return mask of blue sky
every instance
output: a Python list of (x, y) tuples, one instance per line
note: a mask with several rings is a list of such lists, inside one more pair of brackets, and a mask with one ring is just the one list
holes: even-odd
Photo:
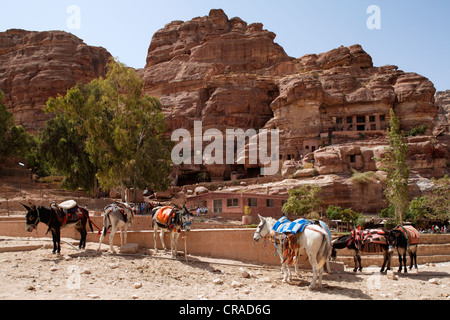
[[(415, 0), (318, 0), (314, 1), (294, 0), (267, 1), (263, 0), (229, 0), (225, 1), (211, 0), (169, 0), (161, 1), (127, 0), (44, 0), (40, 1), (22, 0), (0, 0), (2, 11), (0, 22), (0, 32), (12, 28), (41, 31), (46, 30), (64, 30), (72, 33), (84, 40), (88, 45), (102, 46), (121, 61), (132, 67), (141, 68), (145, 66), (147, 51), (153, 34), (167, 23), (174, 20), (186, 21), (198, 16), (206, 16), (211, 8), (222, 8), (229, 18), (237, 16), (249, 23), (262, 22), (265, 28), (277, 34), (275, 41), (283, 47), (288, 55), (298, 58), (305, 54), (326, 52), (341, 45), (347, 46), (358, 43), (372, 56), (375, 67), (393, 63), (406, 72), (416, 72), (429, 78), (439, 91), (450, 89), (450, 0), (433, 0), (429, 1)], [(365, 23), (373, 15), (366, 12), (369, 5), (377, 5), (380, 9), (381, 29), (370, 30)], [(71, 5), (75, 5), (80, 10), (79, 19), (79, 29), (69, 28), (70, 23), (75, 23), (73, 11), (66, 12)]]

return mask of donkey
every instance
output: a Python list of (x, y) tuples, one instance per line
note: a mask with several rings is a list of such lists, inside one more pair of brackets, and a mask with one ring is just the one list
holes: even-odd
[(109, 241), (110, 247), (111, 252), (116, 253), (113, 246), (113, 240), (116, 232), (119, 228), (120, 232), (121, 246), (125, 245), (127, 242), (127, 233), (128, 227), (132, 225), (133, 221), (133, 210), (129, 204), (120, 202), (116, 202), (109, 205), (104, 208), (103, 228), (102, 233), (100, 237), (99, 244), (97, 251), (98, 252), (100, 251), (102, 242), (107, 233), (107, 231), (111, 226), (111, 232), (109, 237)]
[[(318, 225), (309, 225), (305, 227), (304, 231), (296, 234), (297, 243), (299, 247), (295, 253), (296, 257), (296, 271), (298, 275), (297, 265), (299, 255), (306, 253), (313, 270), (313, 277), (309, 287), (310, 290), (315, 289), (318, 275), (319, 277), (319, 288), (322, 289), (322, 279), (323, 269), (329, 258), (331, 246), (331, 240), (326, 230)], [(259, 215), (260, 223), (253, 237), (255, 241), (259, 241), (260, 239), (265, 237), (271, 232), (276, 220), (269, 217), (265, 218)], [(290, 280), (290, 272), (289, 268), (283, 260), (282, 254), (280, 254), (282, 249), (281, 246), (277, 246), (277, 252), (279, 255), (281, 260), (283, 273), (284, 273), (283, 282)]]
[(387, 262), (387, 270), (390, 270), (390, 262), (387, 241), (386, 243), (385, 236), (385, 232), (380, 229), (359, 230), (354, 229), (351, 234), (342, 236), (332, 241), (332, 248), (331, 259), (336, 260), (337, 253), (337, 249), (342, 249), (346, 248), (354, 251), (353, 257), (355, 266), (354, 266), (353, 272), (362, 271), (361, 255), (360, 253), (362, 246), (366, 245), (369, 243), (378, 243), (382, 251), (383, 251), (384, 261), (381, 271), (383, 273)]
[(396, 247), (399, 258), (399, 268), (398, 272), (402, 273), (403, 265), (404, 267), (404, 273), (407, 273), (406, 252), (408, 252), (410, 259), (410, 270), (412, 270), (414, 264), (415, 269), (418, 270), (417, 261), (417, 249), (419, 241), (419, 233), (414, 227), (410, 226), (399, 226), (387, 233), (387, 240), (389, 247), (389, 251), (391, 254)]
[[(157, 252), (157, 238), (156, 234), (160, 228), (160, 239), (164, 250), (167, 251), (167, 248), (164, 241), (165, 231), (169, 231), (171, 239), (171, 250), (172, 258), (176, 258), (177, 254), (177, 248), (179, 235), (182, 230), (189, 232), (191, 229), (191, 219), (193, 216), (187, 209), (184, 204), (180, 212), (177, 207), (171, 207), (167, 206), (163, 207), (157, 207), (152, 210), (152, 225), (154, 232), (154, 247)], [(165, 219), (159, 218), (164, 214), (166, 215)]]
[(41, 206), (36, 207), (34, 204), (29, 204), (32, 206), (21, 205), (27, 210), (26, 219), (26, 230), (30, 232), (38, 227), (36, 226), (41, 222), (48, 226), (47, 233), (51, 230), (53, 243), (53, 254), (58, 253), (59, 255), (61, 250), (60, 243), (60, 232), (61, 228), (74, 227), (79, 232), (81, 236), (79, 244), (79, 249), (84, 249), (86, 245), (86, 235), (87, 237), (86, 223), (89, 222), (90, 229), (93, 232), (92, 224), (91, 223), (88, 210), (82, 208), (77, 206), (73, 208), (74, 213), (70, 219), (67, 218), (67, 212), (66, 214), (56, 207), (48, 208)]
[[(353, 270), (354, 272), (361, 271), (362, 271), (363, 267), (362, 267), (360, 251), (359, 247), (357, 246), (356, 245), (354, 241), (350, 241), (352, 240), (352, 236), (351, 234), (349, 235), (345, 235), (333, 240), (332, 245), (332, 249), (331, 258), (332, 260), (336, 260), (337, 254), (337, 250), (335, 249), (342, 249), (346, 248), (354, 251), (353, 255), (355, 265)], [(359, 269), (358, 267), (359, 264)]]

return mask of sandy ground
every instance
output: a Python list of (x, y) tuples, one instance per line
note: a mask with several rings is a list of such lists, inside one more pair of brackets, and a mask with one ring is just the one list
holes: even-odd
[[(53, 255), (50, 248), (43, 247), (36, 249), (36, 246), (51, 244), (46, 241), (0, 237), (0, 299), (95, 299), (108, 300), (112, 299), (183, 300), (322, 300), (369, 299), (384, 300), (403, 299), (428, 300), (450, 300), (450, 263), (439, 263), (419, 266), (419, 272), (414, 271), (407, 274), (396, 274), (398, 279), (392, 280), (385, 274), (378, 274), (379, 267), (370, 267), (357, 274), (348, 269), (344, 272), (324, 274), (322, 291), (311, 291), (307, 289), (313, 273), (306, 270), (301, 271), (301, 278), (295, 277), (292, 284), (281, 283), (282, 277), (279, 268), (244, 264), (237, 261), (211, 259), (189, 256), (187, 261), (181, 251), (179, 259), (171, 259), (168, 253), (144, 249), (135, 255), (113, 254), (106, 252), (106, 245), (99, 255), (96, 251), (98, 244), (88, 242), (86, 250), (79, 251), (63, 242), (61, 255)], [(26, 248), (35, 250), (22, 251)]]

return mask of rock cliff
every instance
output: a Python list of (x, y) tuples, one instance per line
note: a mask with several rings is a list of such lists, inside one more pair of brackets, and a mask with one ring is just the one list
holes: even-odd
[[(248, 24), (239, 18), (229, 19), (222, 10), (212, 10), (208, 16), (195, 18), (187, 22), (175, 21), (168, 24), (154, 35), (149, 48), (143, 79), (146, 93), (159, 97), (163, 104), (169, 131), (179, 128), (184, 128), (192, 131), (194, 120), (202, 120), (204, 130), (213, 127), (222, 131), (226, 128), (258, 129), (263, 128), (280, 130), (280, 152), (282, 161), (294, 159), (298, 160), (325, 145), (342, 143), (383, 136), (389, 121), (389, 110), (393, 108), (398, 116), (403, 130), (407, 131), (417, 126), (426, 124), (431, 132), (438, 109), (435, 103), (435, 89), (433, 83), (421, 75), (405, 72), (392, 65), (374, 67), (371, 56), (359, 45), (337, 48), (321, 54), (309, 54), (297, 59), (290, 57), (274, 42), (275, 34), (264, 29), (260, 23)], [(206, 170), (218, 179), (229, 177), (232, 170), (239, 171), (243, 168), (222, 166), (198, 167), (189, 170)], [(243, 169), (247, 171), (253, 166), (247, 166)]]
[(0, 33), (0, 88), (5, 94), (5, 104), (14, 115), (16, 123), (24, 126), (27, 130), (34, 132), (43, 126), (50, 116), (42, 112), (48, 98), (64, 93), (78, 82), (87, 82), (105, 74), (105, 66), (111, 56), (104, 48), (88, 46), (80, 39), (69, 33), (58, 31), (37, 32), (14, 29)]

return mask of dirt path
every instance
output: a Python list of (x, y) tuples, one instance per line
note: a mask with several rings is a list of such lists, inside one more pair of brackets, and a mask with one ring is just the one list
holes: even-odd
[(301, 270), (302, 278), (294, 278), (293, 284), (281, 283), (282, 277), (279, 268), (270, 268), (254, 265), (245, 265), (237, 261), (210, 259), (190, 256), (187, 264), (183, 256), (176, 260), (171, 259), (167, 253), (150, 250), (142, 250), (136, 255), (114, 255), (104, 252), (96, 254), (98, 244), (88, 243), (86, 251), (78, 251), (66, 244), (62, 244), (62, 252), (60, 256), (51, 254), (51, 249), (41, 248), (30, 251), (7, 251), (22, 246), (33, 246), (48, 243), (23, 239), (0, 238), (0, 252), (0, 299), (156, 299), (199, 300), (203, 299), (218, 300), (261, 300), (358, 299), (441, 299), (450, 300), (450, 263), (419, 265), (419, 272), (411, 272), (407, 275), (399, 274), (397, 280), (389, 279), (385, 274), (379, 275), (377, 267), (367, 268), (361, 273), (355, 274), (349, 270), (342, 273), (324, 274), (322, 291), (309, 291), (308, 286), (312, 275), (311, 271)]

